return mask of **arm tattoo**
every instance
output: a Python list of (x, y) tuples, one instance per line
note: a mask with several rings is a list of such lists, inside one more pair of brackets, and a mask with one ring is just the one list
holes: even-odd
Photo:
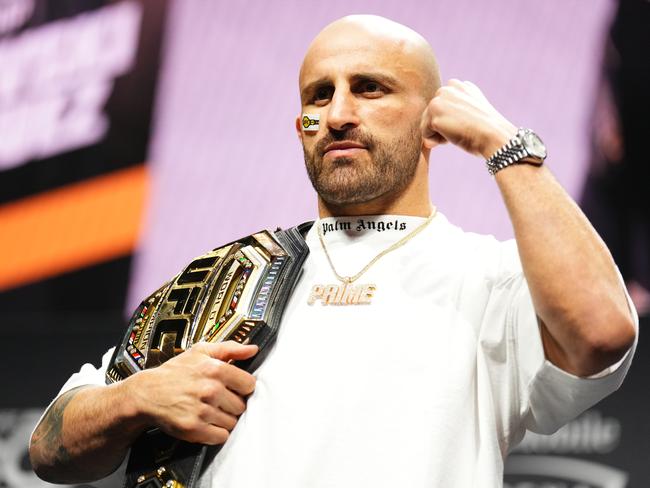
[(63, 464), (70, 461), (70, 456), (63, 443), (62, 437), (63, 417), (65, 409), (69, 403), (82, 388), (77, 388), (63, 394), (53, 405), (37, 427), (32, 437), (32, 446), (37, 448), (49, 457), (53, 465)]

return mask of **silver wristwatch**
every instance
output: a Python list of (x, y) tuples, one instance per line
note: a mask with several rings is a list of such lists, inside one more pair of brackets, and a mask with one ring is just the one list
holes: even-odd
[(524, 163), (541, 166), (547, 156), (547, 152), (544, 144), (537, 134), (530, 129), (520, 128), (512, 139), (502, 147), (486, 161), (487, 168), (490, 174), (494, 176), (499, 171), (511, 165), (515, 164)]

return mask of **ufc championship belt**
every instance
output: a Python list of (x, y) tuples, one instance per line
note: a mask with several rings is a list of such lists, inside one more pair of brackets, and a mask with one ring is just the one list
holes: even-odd
[[(286, 303), (300, 274), (303, 263), (309, 251), (302, 235), (312, 224), (307, 223), (287, 230), (263, 231), (225, 245), (195, 259), (178, 275), (142, 302), (131, 318), (125, 335), (112, 358), (106, 374), (107, 385), (119, 381), (142, 370), (156, 367), (201, 341), (215, 343), (231, 340), (244, 344), (257, 344), (260, 350), (253, 358), (233, 363), (250, 373), (256, 369), (268, 353), (275, 338)], [(126, 471), (125, 488), (192, 488), (218, 449), (178, 440), (154, 427), (140, 436), (132, 446)]]

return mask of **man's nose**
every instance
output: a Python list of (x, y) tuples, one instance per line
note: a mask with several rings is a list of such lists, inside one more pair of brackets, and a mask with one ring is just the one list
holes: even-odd
[(327, 124), (329, 128), (336, 130), (343, 130), (355, 127), (359, 125), (359, 121), (357, 111), (356, 101), (352, 93), (348, 91), (335, 91), (330, 102), (327, 117)]

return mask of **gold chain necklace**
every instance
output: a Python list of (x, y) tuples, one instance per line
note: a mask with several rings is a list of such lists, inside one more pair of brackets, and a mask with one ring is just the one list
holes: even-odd
[(432, 220), (435, 216), (437, 211), (435, 205), (430, 215), (424, 222), (408, 234), (378, 254), (365, 265), (359, 272), (352, 276), (341, 276), (337, 271), (325, 244), (322, 232), (321, 227), (317, 227), (317, 231), (320, 242), (329, 264), (335, 276), (343, 284), (317, 284), (313, 285), (308, 301), (309, 306), (321, 299), (323, 305), (347, 305), (370, 304), (377, 287), (373, 284), (352, 285), (359, 278), (383, 256), (397, 249), (405, 244), (423, 230)]

